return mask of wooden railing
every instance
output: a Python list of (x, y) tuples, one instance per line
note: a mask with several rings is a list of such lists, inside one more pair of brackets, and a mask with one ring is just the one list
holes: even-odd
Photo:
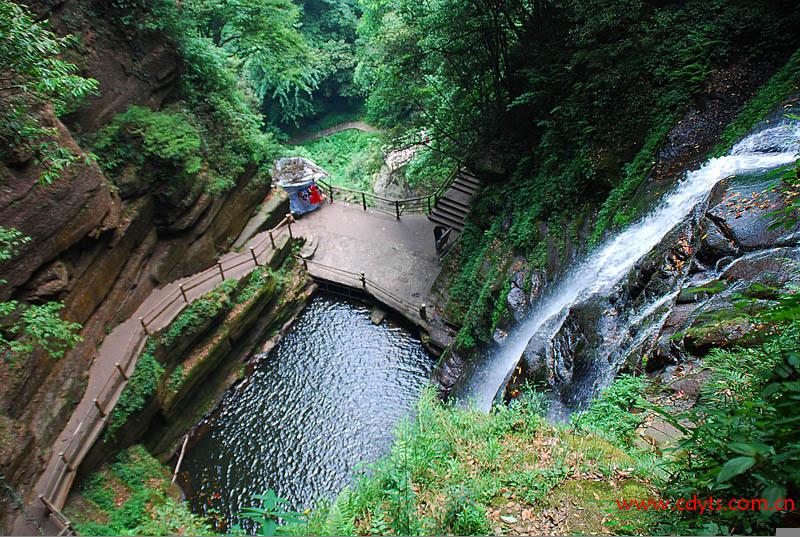
[(427, 308), (425, 303), (415, 304), (410, 302), (400, 297), (396, 294), (370, 279), (366, 276), (365, 272), (356, 273), (330, 266), (314, 261), (300, 257), (296, 258), (302, 263), (307, 272), (309, 269), (309, 265), (316, 266), (342, 278), (346, 282), (341, 282), (334, 280), (330, 280), (335, 283), (359, 289), (387, 305), (402, 313), (409, 315), (417, 315), (424, 321), (428, 321)]
[[(194, 276), (171, 292), (139, 318), (139, 329), (133, 331), (120, 356), (121, 361), (114, 364), (114, 369), (74, 431), (64, 450), (57, 454), (56, 468), (40, 491), (39, 498), (49, 512), (51, 520), (64, 531), (72, 530), (70, 524), (59, 510), (68, 491), (68, 477), (73, 477), (84, 458), (106, 425), (115, 403), (134, 371), (138, 357), (145, 345), (148, 337), (153, 333), (153, 324), (161, 318), (162, 326), (179, 315), (188, 304), (202, 296), (202, 292), (190, 292), (216, 277), (224, 282), (226, 273), (245, 265), (260, 266), (259, 258), (269, 250), (277, 250), (277, 239), (284, 233), (288, 233), (290, 241), (293, 237), (292, 230), (293, 217), (289, 214), (274, 228), (270, 230), (256, 244), (249, 248), (249, 253), (218, 263), (213, 267)], [(175, 306), (171, 318), (162, 320), (164, 314)]]
[(436, 203), (453, 183), (460, 169), (456, 167), (445, 181), (432, 193), (424, 196), (398, 199), (384, 197), (368, 192), (337, 186), (324, 180), (316, 180), (328, 196), (330, 204), (334, 202), (337, 198), (351, 203), (360, 204), (365, 211), (370, 208), (394, 216), (399, 220), (404, 213), (430, 214)]

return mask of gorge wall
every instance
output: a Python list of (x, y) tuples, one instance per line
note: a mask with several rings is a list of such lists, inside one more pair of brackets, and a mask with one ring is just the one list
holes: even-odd
[[(84, 390), (89, 363), (107, 331), (128, 317), (153, 289), (171, 280), (205, 269), (234, 242), (254, 210), (269, 192), (269, 181), (258, 177), (256, 163), (249, 164), (225, 192), (211, 193), (201, 188), (185, 189), (167, 194), (149, 189), (142, 173), (131, 167), (122, 178), (110, 178), (91, 158), (68, 167), (61, 178), (48, 185), (39, 184), (40, 169), (31, 155), (15, 153), (0, 164), (0, 225), (18, 230), (30, 239), (13, 259), (0, 265), (0, 278), (8, 283), (0, 288), (0, 298), (37, 303), (53, 300), (64, 301), (63, 318), (82, 324), (82, 341), (58, 361), (38, 352), (16, 363), (0, 362), (0, 472), (21, 497), (26, 494), (47, 459), (51, 443), (63, 427)], [(99, 94), (76, 111), (60, 119), (48, 108), (39, 111), (42, 125), (56, 128), (55, 141), (75, 154), (85, 154), (92, 149), (85, 142), (116, 115), (135, 105), (158, 110), (176, 101), (184, 67), (175, 46), (162, 34), (126, 28), (106, 12), (106, 3), (74, 0), (58, 2), (32, 2), (30, 7), (43, 19), (50, 19), (54, 32), (79, 36), (79, 45), (73, 53), (83, 75), (99, 81)]]

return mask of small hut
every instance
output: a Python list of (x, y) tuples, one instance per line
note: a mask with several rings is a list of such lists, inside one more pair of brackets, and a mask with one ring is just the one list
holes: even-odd
[(318, 209), (321, 205), (324, 197), (317, 185), (317, 180), (328, 178), (329, 174), (324, 170), (308, 159), (300, 157), (291, 157), (277, 160), (273, 170), (273, 180), (276, 185), (284, 189), (289, 196), (290, 210), (293, 215), (298, 216)]

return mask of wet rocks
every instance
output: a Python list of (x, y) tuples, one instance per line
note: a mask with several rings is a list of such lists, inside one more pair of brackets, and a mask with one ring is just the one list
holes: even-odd
[(372, 308), (371, 312), (370, 317), (371, 322), (376, 325), (380, 325), (385, 320), (386, 316), (386, 312), (382, 309), (376, 305)]
[(714, 220), (720, 228), (733, 250), (723, 255), (735, 255), (740, 251), (751, 251), (778, 246), (785, 246), (795, 240), (792, 231), (781, 228), (770, 229), (771, 218), (767, 214), (784, 206), (784, 201), (773, 179), (763, 180), (754, 180), (743, 176), (732, 181), (722, 200), (708, 211), (708, 217)]
[(466, 366), (466, 360), (451, 344), (444, 352), (441, 357), (432, 379), (437, 386), (442, 397), (447, 397), (461, 378)]
[(528, 301), (525, 292), (519, 287), (513, 285), (506, 298), (507, 303), (514, 317), (517, 322), (521, 321), (527, 313), (528, 309)]

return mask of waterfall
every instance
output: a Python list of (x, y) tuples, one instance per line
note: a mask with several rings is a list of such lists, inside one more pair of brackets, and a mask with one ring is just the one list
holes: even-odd
[(800, 152), (800, 124), (785, 122), (777, 126), (766, 128), (743, 139), (727, 155), (711, 159), (698, 170), (691, 171), (643, 218), (604, 242), (584, 260), (578, 263), (545, 294), (525, 320), (518, 325), (495, 352), (477, 365), (466, 386), (466, 397), (483, 410), (488, 410), (511, 372), (516, 366), (530, 341), (535, 338), (545, 341), (554, 337), (572, 305), (591, 296), (607, 296), (637, 262), (657, 246), (667, 233), (688, 216), (697, 204), (705, 200), (715, 185), (721, 180), (739, 174), (772, 169), (795, 162)]

